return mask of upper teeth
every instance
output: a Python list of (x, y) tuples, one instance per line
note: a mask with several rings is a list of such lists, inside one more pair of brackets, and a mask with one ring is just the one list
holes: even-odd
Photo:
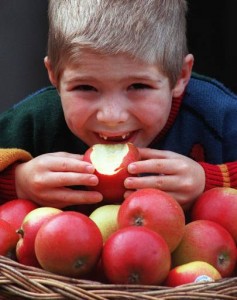
[(122, 135), (122, 139), (124, 139), (128, 137), (129, 135), (129, 133)]
[(107, 136), (104, 136), (100, 134), (100, 137), (104, 139), (105, 140), (107, 140)]
[[(109, 137), (102, 134), (99, 134), (99, 136), (105, 140), (109, 139), (107, 138)], [(122, 139), (126, 139), (129, 135), (129, 133), (125, 133), (127, 134), (123, 134), (122, 137), (121, 135)]]

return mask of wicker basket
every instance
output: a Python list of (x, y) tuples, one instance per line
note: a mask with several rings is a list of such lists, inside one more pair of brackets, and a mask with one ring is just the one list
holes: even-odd
[(174, 288), (168, 288), (163, 286), (125, 285), (105, 284), (98, 282), (86, 280), (75, 279), (57, 275), (48, 272), (37, 268), (25, 266), (5, 257), (0, 256), (0, 299), (39, 299), (45, 300), (68, 299), (97, 300), (120, 300), (124, 299), (135, 300), (145, 300), (170, 299), (195, 299), (199, 300), (218, 299), (222, 300), (229, 299), (237, 299), (237, 277), (225, 279), (210, 283), (188, 284)]

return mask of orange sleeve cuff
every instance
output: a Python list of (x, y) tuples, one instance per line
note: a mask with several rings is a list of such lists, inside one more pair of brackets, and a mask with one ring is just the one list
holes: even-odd
[(22, 161), (23, 162), (28, 161), (32, 158), (31, 154), (26, 151), (21, 149), (13, 148), (6, 149), (1, 148), (0, 151), (0, 171), (2, 171), (8, 167), (12, 164), (18, 161)]
[(233, 162), (224, 164), (216, 165), (212, 165), (207, 163), (201, 162), (200, 164), (204, 169), (206, 177), (206, 181), (205, 190), (208, 190), (215, 187), (228, 187), (237, 188), (237, 162)]
[(11, 148), (12, 149), (0, 149), (0, 200), (0, 204), (1, 204), (12, 199), (18, 198), (17, 197), (15, 187), (15, 167), (16, 167), (18, 163), (28, 161), (33, 157), (27, 152), (23, 150)]

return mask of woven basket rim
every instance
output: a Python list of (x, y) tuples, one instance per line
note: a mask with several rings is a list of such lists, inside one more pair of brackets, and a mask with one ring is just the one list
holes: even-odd
[(31, 299), (46, 300), (71, 299), (94, 300), (112, 300), (117, 299), (142, 300), (140, 299), (149, 300), (169, 300), (174, 299), (178, 300), (183, 299), (204, 300), (212, 299), (221, 300), (230, 299), (237, 300), (237, 277), (225, 278), (214, 282), (206, 283), (197, 283), (187, 284), (173, 288), (163, 286), (122, 284), (110, 284), (94, 281), (82, 279), (71, 278), (64, 276), (54, 274), (38, 268), (26, 266), (4, 256), (0, 256), (0, 299), (16, 299)]

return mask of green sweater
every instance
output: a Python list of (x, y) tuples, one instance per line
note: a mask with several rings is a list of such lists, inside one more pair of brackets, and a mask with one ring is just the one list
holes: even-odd
[(34, 157), (44, 153), (60, 151), (66, 151), (72, 153), (84, 153), (87, 146), (70, 132), (65, 121), (58, 93), (54, 87), (47, 87), (26, 98), (7, 111), (0, 115), (0, 130), (1, 134), (0, 139), (0, 147), (5, 148), (18, 148), (23, 149), (31, 153)]

